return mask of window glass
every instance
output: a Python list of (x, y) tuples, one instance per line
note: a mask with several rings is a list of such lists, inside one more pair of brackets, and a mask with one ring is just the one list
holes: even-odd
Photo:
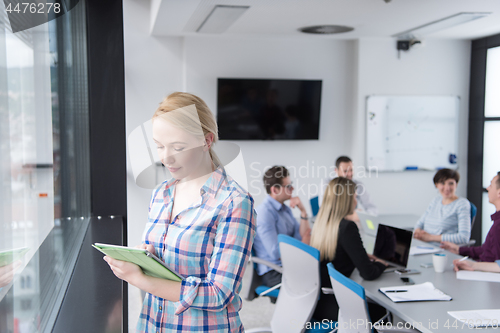
[(500, 169), (500, 155), (498, 145), (500, 141), (500, 121), (486, 121), (484, 125), (484, 137), (483, 160), (483, 187), (486, 188), (488, 187), (492, 179), (497, 173)]
[(25, 257), (26, 261), (31, 258), (54, 225), (54, 202), (52, 140), (50, 67), (41, 65), (46, 63), (49, 55), (47, 33), (47, 25), (42, 25), (30, 32), (28, 40), (24, 40), (9, 31), (5, 31), (8, 104), (11, 182), (11, 240), (13, 248), (28, 246), (29, 250)]
[(16, 332), (20, 333), (50, 331), (60, 305), (87, 227), (90, 214), (90, 197), (88, 108), (85, 23), (85, 5), (83, 0), (68, 13), (55, 20), (21, 32), (12, 33), (4, 6), (0, 6), (0, 247), (0, 332)]
[[(490, 184), (492, 179), (500, 169), (500, 156), (498, 148), (498, 142), (500, 142), (500, 121), (485, 121), (484, 126), (484, 137), (483, 160), (483, 188), (487, 188)], [(487, 193), (483, 193), (482, 227), (482, 241), (484, 241), (492, 223), (491, 220), (491, 216), (495, 211), (494, 206), (489, 201)]]
[(500, 93), (499, 95), (500, 87), (500, 47), (487, 49), (486, 79), (485, 92), (485, 117), (500, 117)]

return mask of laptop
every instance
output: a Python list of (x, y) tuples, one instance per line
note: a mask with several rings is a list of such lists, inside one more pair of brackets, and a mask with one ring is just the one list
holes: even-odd
[(389, 265), (386, 271), (390, 270), (403, 269), (407, 267), (413, 233), (412, 231), (382, 224), (378, 224), (376, 238), (373, 253), (377, 257), (386, 261)]

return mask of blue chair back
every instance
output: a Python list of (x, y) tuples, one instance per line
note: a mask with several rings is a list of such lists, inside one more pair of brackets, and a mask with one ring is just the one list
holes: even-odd
[[(368, 323), (371, 322), (368, 311), (367, 303), (364, 288), (360, 285), (342, 274), (335, 269), (331, 262), (327, 264), (328, 271), (336, 299), (339, 306), (338, 323), (338, 333), (349, 333), (353, 332), (362, 333), (372, 333), (373, 331)], [(348, 323), (356, 323), (355, 327), (353, 327)]]
[(278, 242), (291, 245), (309, 254), (315, 259), (318, 261), (320, 260), (320, 252), (319, 250), (308, 245), (290, 236), (282, 234), (278, 234)]
[(470, 201), (471, 209), (471, 230), (474, 224), (477, 213), (477, 207), (471, 202)]
[(333, 278), (351, 290), (361, 298), (361, 299), (366, 300), (366, 297), (364, 287), (363, 287), (357, 283), (336, 270), (333, 265), (332, 263), (328, 263), (327, 266), (330, 277)]
[(310, 201), (312, 212), (313, 217), (317, 215), (319, 211), (319, 197), (317, 196), (312, 198), (311, 197)]
[(310, 322), (317, 303), (321, 288), (319, 262), (320, 264), (320, 251), (292, 237), (279, 234), (278, 239), (281, 259), (283, 271), (282, 282), (274, 313), (271, 322), (272, 333), (302, 333), (306, 331), (308, 322)]
[[(247, 287), (246, 285), (242, 291), (242, 293), (246, 300), (252, 300), (258, 295), (260, 295), (266, 291), (271, 288), (262, 283), (262, 278), (258, 275), (257, 270), (258, 263), (252, 262), (250, 267), (247, 268), (249, 272), (246, 274), (250, 274), (251, 278)], [(269, 292), (262, 296), (272, 297), (277, 298), (279, 294), (279, 288)], [(252, 258), (257, 256), (254, 249), (252, 246), (251, 253)]]

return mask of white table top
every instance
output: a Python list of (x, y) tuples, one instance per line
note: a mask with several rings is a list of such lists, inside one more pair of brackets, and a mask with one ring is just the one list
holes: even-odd
[[(453, 259), (462, 257), (445, 251), (448, 256), (448, 264), (444, 273), (436, 273), (433, 268), (423, 268), (419, 264), (432, 262), (432, 255), (428, 254), (424, 255), (410, 256), (407, 268), (420, 270), (421, 274), (407, 275), (417, 284), (431, 281), (435, 287), (452, 297), (452, 301), (440, 301), (418, 302), (394, 303), (377, 289), (384, 287), (403, 285), (399, 275), (393, 272), (384, 273), (381, 277), (373, 281), (366, 281), (361, 278), (358, 271), (354, 271), (350, 278), (360, 284), (365, 288), (366, 295), (408, 323), (420, 323), (414, 327), (423, 332), (468, 332), (479, 329), (471, 328), (450, 316), (446, 311), (455, 311), (489, 309), (500, 309), (500, 283), (476, 281), (457, 280), (452, 264)], [(479, 330), (487, 332), (500, 332), (500, 327)], [(364, 242), (369, 243), (373, 242), (370, 236), (362, 235)], [(413, 238), (412, 245), (427, 244)]]

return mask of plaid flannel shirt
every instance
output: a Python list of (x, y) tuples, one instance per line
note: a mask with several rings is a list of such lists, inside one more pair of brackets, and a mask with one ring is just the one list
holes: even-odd
[(227, 176), (223, 168), (217, 168), (200, 190), (201, 197), (196, 203), (174, 217), (172, 216), (173, 198), (176, 180), (169, 180), (154, 190), (151, 201), (148, 220), (143, 237), (144, 243), (153, 245), (158, 256), (171, 268), (183, 276), (179, 302), (172, 302), (147, 293), (137, 327), (137, 332), (244, 332), (238, 313), (241, 308), (240, 292), (242, 279), (251, 250), (255, 234), (255, 215), (253, 198), (231, 178)]

